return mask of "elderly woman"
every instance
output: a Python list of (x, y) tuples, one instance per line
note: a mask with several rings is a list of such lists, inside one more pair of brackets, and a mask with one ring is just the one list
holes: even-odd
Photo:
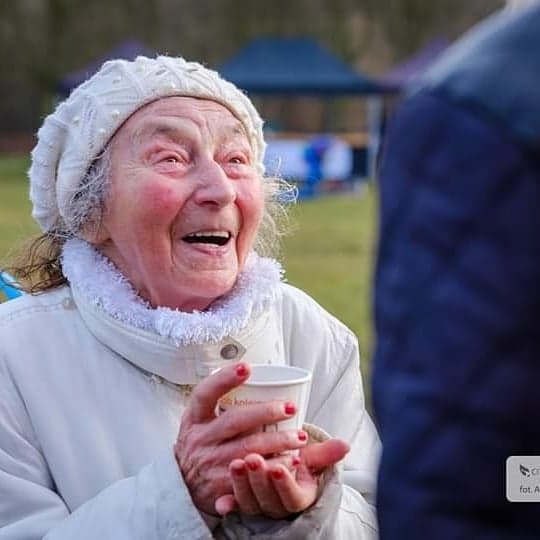
[[(16, 273), (32, 293), (0, 306), (0, 523), (3, 539), (65, 539), (284, 538), (375, 538), (376, 528), (372, 499), (380, 440), (364, 407), (357, 344), (351, 332), (302, 292), (282, 282), (279, 263), (261, 255), (275, 229), (276, 182), (263, 177), (264, 142), (261, 119), (247, 97), (213, 71), (176, 57), (139, 58), (133, 62), (111, 61), (70, 95), (45, 121), (39, 132), (29, 175), (34, 216), (45, 233), (32, 244)], [(293, 364), (313, 371), (313, 382), (305, 425), (301, 431), (262, 432), (256, 428), (295, 415), (295, 403), (256, 404), (215, 415), (218, 398), (250, 378), (250, 364)]]

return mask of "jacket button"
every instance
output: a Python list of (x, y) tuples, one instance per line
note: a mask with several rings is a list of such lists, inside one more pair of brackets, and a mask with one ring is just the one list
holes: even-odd
[(235, 359), (238, 356), (239, 350), (237, 346), (233, 344), (227, 344), (221, 349), (220, 353), (222, 358), (229, 360)]

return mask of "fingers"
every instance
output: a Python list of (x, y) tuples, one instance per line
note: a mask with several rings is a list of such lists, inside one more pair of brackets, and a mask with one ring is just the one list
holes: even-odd
[(302, 431), (296, 431), (288, 430), (271, 433), (266, 433), (260, 432), (239, 438), (234, 441), (230, 441), (233, 454), (232, 458), (244, 458), (246, 455), (254, 453), (259, 454), (266, 458), (271, 458), (304, 447), (307, 443), (307, 434)]
[(192, 423), (199, 423), (214, 417), (215, 410), (218, 399), (231, 390), (242, 383), (249, 377), (250, 369), (248, 363), (239, 363), (234, 365), (224, 367), (201, 381), (195, 388), (191, 396), (190, 403), (186, 411), (185, 417), (189, 419)]
[(271, 470), (279, 465), (283, 466), (293, 473), (293, 477), (297, 467), (301, 461), (299, 457), (297, 452), (283, 452), (285, 453), (278, 454), (271, 458), (264, 458), (269, 470)]
[(276, 519), (286, 516), (288, 513), (282, 504), (279, 496), (273, 486), (269, 474), (269, 469), (264, 459), (260, 456), (256, 454), (252, 454), (244, 460), (236, 460), (231, 463), (230, 470), (234, 495), (238, 505), (241, 511), (249, 515), (263, 514)]
[(238, 509), (238, 505), (235, 498), (233, 494), (227, 494), (219, 497), (215, 502), (215, 510), (218, 515), (223, 516)]
[(216, 511), (221, 515), (237, 510), (249, 515), (263, 514), (278, 520), (294, 513), (303, 511), (316, 501), (320, 472), (341, 460), (349, 450), (349, 446), (344, 440), (332, 439), (321, 443), (312, 444), (301, 449), (300, 457), (290, 453), (264, 460), (261, 454), (247, 454), (244, 459), (233, 459), (229, 466), (229, 473), (233, 494), (219, 498), (215, 505)]
[[(236, 436), (241, 433), (245, 433), (260, 430), (265, 426), (273, 428), (279, 422), (293, 417), (297, 411), (295, 404), (290, 402), (276, 401), (269, 401), (236, 407), (231, 407), (221, 413), (215, 422), (215, 429), (220, 431), (220, 437), (231, 438)], [(277, 429), (263, 429), (263, 431), (270, 432), (277, 432)]]
[(282, 507), (287, 515), (305, 510), (315, 502), (317, 495), (318, 481), (316, 477), (311, 476), (299, 484), (289, 470), (282, 465), (278, 465), (271, 468), (268, 476), (276, 494), (279, 498)]
[(327, 467), (336, 463), (343, 459), (350, 449), (349, 445), (345, 441), (338, 439), (331, 439), (324, 442), (311, 444), (304, 447), (301, 452), (301, 457), (308, 469), (313, 472), (319, 472)]
[(261, 513), (261, 509), (251, 487), (247, 465), (243, 460), (234, 460), (230, 465), (229, 469), (234, 496), (237, 505), (240, 511), (249, 515), (257, 515)]
[(233, 407), (221, 412), (214, 422), (215, 429), (219, 430), (220, 434), (228, 438), (232, 438), (240, 433), (246, 433), (256, 431), (261, 431), (271, 433), (279, 431), (278, 423), (293, 417), (296, 413), (296, 407), (292, 402), (274, 401), (267, 401), (237, 407)]
[[(216, 509), (235, 509), (249, 515), (263, 514), (277, 520), (306, 509), (316, 500), (318, 481), (316, 477), (310, 475), (310, 481), (299, 484), (294, 477), (294, 473), (287, 468), (286, 464), (266, 461), (260, 455), (251, 454), (243, 460), (239, 459), (231, 462), (229, 469), (234, 496), (234, 500), (220, 501), (216, 505)], [(292, 463), (297, 464), (297, 458), (291, 457)]]

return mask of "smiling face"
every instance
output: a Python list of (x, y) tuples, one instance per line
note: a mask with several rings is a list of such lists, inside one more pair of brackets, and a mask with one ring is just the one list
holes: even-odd
[(252, 150), (242, 124), (227, 108), (213, 101), (184, 97), (169, 97), (149, 104), (132, 115), (111, 140), (111, 187), (100, 229), (92, 241), (126, 276), (139, 294), (154, 307), (163, 306), (184, 311), (203, 310), (231, 289), (251, 250), (263, 215), (264, 203), (262, 180), (256, 169)]

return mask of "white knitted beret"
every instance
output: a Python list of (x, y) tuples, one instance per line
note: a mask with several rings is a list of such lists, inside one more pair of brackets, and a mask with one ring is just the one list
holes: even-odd
[(260, 174), (264, 172), (263, 161), (265, 146), (262, 128), (263, 122), (248, 97), (231, 83), (221, 78), (218, 73), (195, 62), (188, 62), (182, 58), (159, 56), (153, 59), (141, 56), (132, 61), (118, 60), (106, 61), (98, 72), (79, 86), (45, 120), (37, 135), (38, 141), (32, 152), (32, 162), (29, 170), (30, 186), (30, 198), (33, 204), (32, 215), (44, 232), (60, 228), (75, 233), (78, 225), (71, 220), (70, 205), (79, 190), (81, 181), (93, 162), (122, 123), (137, 110), (147, 104), (160, 98), (174, 96), (186, 96), (213, 100), (227, 107), (243, 124), (250, 142)]

